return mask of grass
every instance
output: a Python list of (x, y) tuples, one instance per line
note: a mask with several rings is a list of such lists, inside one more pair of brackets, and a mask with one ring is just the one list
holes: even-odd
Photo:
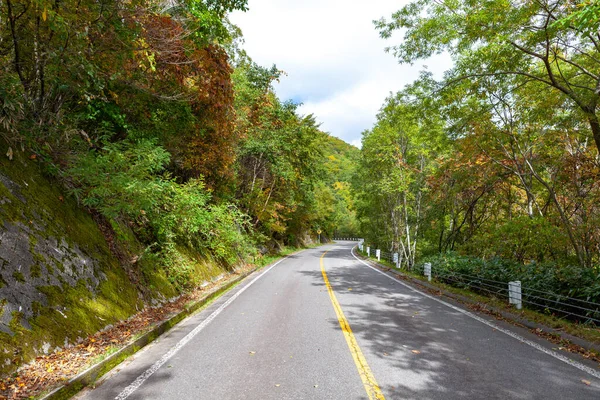
[(92, 366), (101, 362), (111, 355), (120, 350), (119, 346), (110, 345), (103, 353), (96, 356), (90, 360), (86, 367), (88, 367)]

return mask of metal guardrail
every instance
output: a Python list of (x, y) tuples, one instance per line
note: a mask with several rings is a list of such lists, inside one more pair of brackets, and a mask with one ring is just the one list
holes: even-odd
[[(427, 262), (423, 267), (423, 274), (439, 281), (458, 287), (467, 288), (486, 295), (508, 301), (518, 309), (525, 307), (548, 313), (562, 316), (570, 319), (589, 324), (600, 326), (600, 303), (523, 286), (521, 281), (506, 282), (489, 279), (483, 277), (455, 272), (440, 271)], [(380, 260), (382, 259), (394, 263), (398, 268), (398, 253), (393, 253), (378, 249), (370, 251), (370, 255)], [(366, 253), (362, 242), (358, 247), (362, 253)]]

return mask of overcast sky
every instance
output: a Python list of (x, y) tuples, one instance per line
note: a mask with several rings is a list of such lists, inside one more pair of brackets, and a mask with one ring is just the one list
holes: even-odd
[(282, 100), (290, 99), (303, 103), (299, 113), (306, 114), (313, 113), (321, 124), (321, 129), (354, 145), (360, 146), (361, 132), (372, 127), (379, 109), (390, 92), (395, 92), (418, 77), (419, 72), (425, 64), (436, 75), (449, 68), (450, 62), (448, 56), (439, 56), (415, 65), (399, 65), (392, 54), (385, 53), (384, 48), (400, 40), (400, 35), (389, 41), (380, 38), (371, 21), (383, 17), (387, 18), (409, 0), (374, 0), (355, 2), (344, 0), (249, 0), (247, 12), (235, 12), (230, 15), (230, 21), (241, 28), (245, 41), (244, 48), (252, 59), (260, 65), (268, 67), (274, 64), (288, 74), (274, 87)]

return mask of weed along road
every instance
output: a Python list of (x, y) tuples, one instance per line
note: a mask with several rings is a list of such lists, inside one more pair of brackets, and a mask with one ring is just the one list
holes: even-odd
[(189, 318), (107, 375), (94, 389), (87, 389), (76, 397), (82, 399), (534, 399), (600, 399), (600, 368), (576, 355), (553, 349), (555, 345), (484, 315), (474, 314), (454, 304), (417, 291), (356, 259), (351, 252), (354, 242), (339, 242), (295, 254), (268, 268), (254, 274), (199, 313)]

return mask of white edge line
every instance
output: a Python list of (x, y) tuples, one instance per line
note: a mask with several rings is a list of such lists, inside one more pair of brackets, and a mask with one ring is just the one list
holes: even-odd
[(357, 257), (354, 253), (354, 248), (353, 246), (351, 253), (355, 259), (368, 267), (381, 274), (415, 292), (425, 297), (435, 301), (482, 323), (515, 339), (557, 359), (572, 366), (597, 378), (600, 379), (600, 371), (597, 371), (590, 367), (568, 358), (557, 352), (548, 349), (535, 342), (527, 339), (518, 334), (495, 324), (468, 311), (453, 305), (421, 291), (401, 281), (370, 265)]
[(272, 265), (255, 278), (249, 283), (233, 295), (209, 316), (198, 325), (165, 354), (133, 382), (122, 391), (119, 395), (115, 397), (115, 400), (125, 400), (136, 390), (153, 374), (167, 361), (174, 355), (213, 320), (229, 305), (241, 294), (264, 275), (277, 265), (288, 258), (289, 255)]

